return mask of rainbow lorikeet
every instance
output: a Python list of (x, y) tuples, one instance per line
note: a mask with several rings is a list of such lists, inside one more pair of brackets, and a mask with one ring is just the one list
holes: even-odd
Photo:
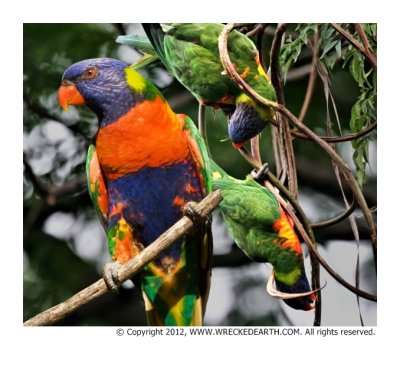
[(312, 293), (305, 273), (302, 248), (297, 235), (294, 230), (292, 220), (285, 212), (272, 192), (259, 184), (249, 175), (244, 181), (236, 179), (228, 175), (224, 170), (211, 160), (212, 180), (213, 189), (220, 189), (223, 197), (219, 207), (228, 229), (236, 243), (250, 259), (256, 262), (268, 262), (273, 264), (276, 287), (279, 292), (289, 294), (310, 293), (304, 296), (288, 299), (283, 299), (287, 305), (295, 309), (308, 310), (313, 309), (316, 296)]
[[(143, 27), (156, 52), (152, 52), (145, 44), (145, 39), (132, 36), (118, 37), (117, 42), (138, 46), (147, 52), (156, 53), (168, 70), (197, 98), (200, 103), (224, 110), (230, 118), (228, 126), (228, 133), (235, 147), (239, 147), (262, 131), (267, 123), (274, 117), (274, 111), (258, 104), (240, 90), (237, 86), (224, 72), (220, 59), (218, 48), (218, 38), (222, 31), (224, 25), (213, 23), (175, 23), (170, 25), (150, 24), (143, 23)], [(241, 77), (259, 94), (272, 101), (276, 101), (276, 93), (259, 61), (259, 54), (253, 42), (247, 36), (235, 30), (228, 37), (228, 48), (231, 59)]]
[[(135, 70), (118, 60), (105, 58), (96, 58), (82, 61), (72, 65), (64, 73), (58, 96), (63, 109), (67, 109), (68, 105), (87, 105), (98, 115), (99, 129), (88, 151), (86, 163), (89, 191), (107, 235), (112, 260), (122, 264), (136, 255), (182, 217), (185, 204), (190, 201), (200, 201), (211, 189), (208, 160), (204, 142), (190, 118), (184, 115), (174, 113), (158, 89)], [(135, 280), (141, 284), (149, 325), (202, 325), (209, 289), (211, 266), (211, 232), (208, 226), (202, 225), (196, 233), (178, 241), (142, 270)]]

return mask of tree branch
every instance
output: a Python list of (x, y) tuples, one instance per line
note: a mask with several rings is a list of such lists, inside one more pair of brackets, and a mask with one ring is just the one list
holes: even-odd
[[(285, 158), (287, 165), (289, 190), (294, 197), (297, 198), (298, 189), (297, 180), (296, 167), (292, 139), (290, 132), (289, 124), (286, 117), (281, 117), (278, 115), (277, 121), (281, 120), (281, 124), (277, 127), (280, 134), (279, 139), (283, 140), (282, 146), (285, 150)], [(279, 60), (280, 47), (281, 47), (283, 35), (288, 25), (283, 23), (278, 25), (272, 44), (270, 55), (271, 81), (276, 91), (277, 95), (278, 103), (284, 106), (285, 102), (282, 83)]]
[[(364, 136), (375, 130), (377, 127), (377, 121), (369, 126), (358, 132), (347, 135), (337, 136), (320, 136), (320, 138), (326, 142), (330, 143), (343, 142), (351, 141)], [(304, 140), (313, 141), (310, 137), (296, 130), (292, 130), (291, 135), (297, 138), (300, 138)]]
[[(118, 286), (137, 273), (147, 264), (156, 258), (162, 252), (167, 249), (170, 245), (190, 231), (195, 225), (187, 216), (183, 216), (182, 218), (160, 236), (139, 254), (120, 267), (117, 273), (117, 277), (119, 281)], [(109, 291), (104, 279), (100, 279), (95, 283), (84, 289), (65, 301), (35, 316), (24, 323), (25, 326), (51, 325), (62, 319), (83, 305), (101, 296)], [(198, 208), (202, 216), (206, 217), (216, 208), (223, 198), (219, 190), (217, 190), (208, 195), (198, 204)]]
[(362, 26), (362, 24), (357, 23), (355, 24), (354, 25), (356, 30), (359, 35), (364, 47), (365, 51), (365, 52), (368, 56), (368, 58), (372, 63), (372, 64), (376, 69), (377, 63), (377, 59), (375, 54), (369, 42), (366, 34)]
[(260, 23), (258, 23), (250, 30), (246, 32), (246, 36), (250, 38), (251, 37), (263, 31), (266, 26), (266, 24)]
[(318, 75), (317, 69), (318, 51), (318, 43), (319, 35), (318, 37), (318, 31), (314, 33), (313, 47), (312, 45), (313, 51), (313, 55), (310, 72), (308, 84), (305, 96), (301, 110), (299, 116), (299, 121), (303, 121), (308, 111), (314, 91), (315, 87), (316, 79)]
[[(376, 71), (377, 68), (377, 60), (375, 54), (370, 50), (366, 48), (347, 31), (338, 24), (336, 23), (331, 23), (332, 27), (341, 35), (352, 45), (362, 53), (370, 62), (372, 66)], [(360, 38), (364, 38), (363, 37), (360, 33)], [(363, 29), (361, 33), (364, 33)]]

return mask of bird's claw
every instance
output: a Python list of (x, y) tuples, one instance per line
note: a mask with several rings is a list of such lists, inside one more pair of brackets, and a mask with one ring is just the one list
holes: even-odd
[(183, 214), (186, 215), (195, 225), (207, 223), (208, 224), (210, 223), (210, 219), (202, 214), (198, 207), (198, 203), (191, 201), (187, 203), (186, 204), (183, 209)]
[(268, 177), (269, 168), (269, 164), (268, 163), (264, 163), (259, 169), (258, 171), (253, 170), (251, 174), (254, 180), (260, 183), (264, 182)]
[(120, 283), (118, 276), (118, 270), (120, 266), (121, 265), (116, 262), (111, 262), (113, 263), (106, 263), (103, 268), (103, 278), (109, 290), (113, 291), (114, 292), (118, 292), (118, 286)]

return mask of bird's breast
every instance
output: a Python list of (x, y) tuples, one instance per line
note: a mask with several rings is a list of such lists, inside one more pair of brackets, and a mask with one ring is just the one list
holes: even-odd
[(127, 113), (111, 124), (99, 129), (96, 139), (96, 147), (102, 170), (108, 179), (114, 179), (136, 171), (144, 167), (158, 167), (173, 164), (187, 159), (189, 151), (183, 128), (184, 124), (184, 116), (175, 114), (161, 97), (157, 97), (155, 100), (142, 102), (134, 107)]

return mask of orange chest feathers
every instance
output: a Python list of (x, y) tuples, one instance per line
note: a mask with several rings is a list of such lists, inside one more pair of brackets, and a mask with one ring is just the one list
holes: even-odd
[(107, 178), (114, 179), (136, 171), (143, 167), (157, 167), (171, 164), (182, 161), (188, 157), (189, 152), (185, 133), (183, 129), (184, 123), (184, 116), (176, 115), (161, 98), (157, 97), (154, 101), (145, 101), (137, 105), (114, 123), (100, 129), (96, 137), (96, 149), (101, 167)]

